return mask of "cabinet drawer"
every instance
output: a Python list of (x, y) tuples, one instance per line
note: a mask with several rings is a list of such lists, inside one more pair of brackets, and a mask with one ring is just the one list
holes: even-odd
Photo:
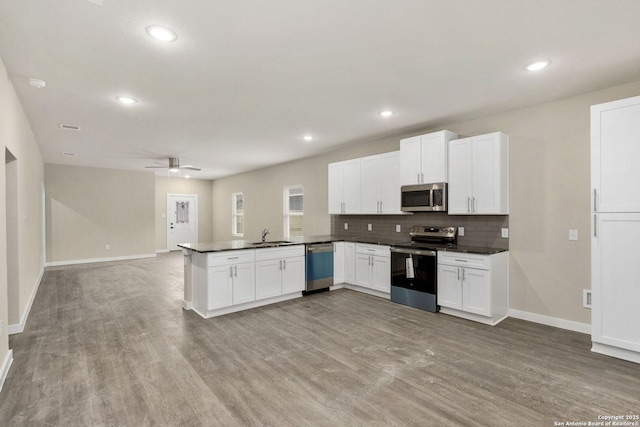
[(264, 260), (279, 259), (305, 255), (304, 245), (295, 245), (293, 246), (282, 246), (270, 248), (258, 249), (255, 252), (255, 258), (257, 261)]
[(445, 251), (438, 251), (438, 264), (452, 265), (455, 266), (475, 268), (489, 270), (491, 266), (491, 262), (490, 255), (484, 255), (455, 252)]
[(355, 250), (357, 254), (361, 254), (373, 256), (390, 257), (390, 247), (382, 245), (363, 244), (357, 243)]
[(209, 254), (207, 260), (208, 266), (218, 266), (235, 264), (249, 262), (253, 262), (254, 258), (255, 250), (250, 249), (248, 250), (241, 250), (227, 251), (220, 253)]

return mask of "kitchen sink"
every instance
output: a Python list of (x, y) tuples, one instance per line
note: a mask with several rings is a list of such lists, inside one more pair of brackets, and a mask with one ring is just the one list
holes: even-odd
[(269, 241), (261, 242), (263, 241), (257, 242), (253, 242), (249, 243), (251, 246), (260, 247), (279, 246), (277, 245), (288, 244), (292, 243), (294, 242), (281, 240), (282, 241)]

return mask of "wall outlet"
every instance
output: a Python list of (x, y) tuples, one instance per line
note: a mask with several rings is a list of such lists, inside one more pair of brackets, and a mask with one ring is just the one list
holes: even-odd
[(458, 236), (463, 236), (465, 235), (465, 231), (464, 227), (458, 227)]
[(108, 244), (105, 245), (106, 250), (110, 250), (110, 245)]
[(347, 230), (348, 230), (348, 223), (344, 223), (344, 229)]
[(592, 305), (592, 294), (590, 289), (583, 289), (583, 306), (584, 308), (588, 308), (590, 309)]
[(395, 229), (397, 233), (398, 232), (401, 232), (401, 225), (399, 224), (397, 224)]
[(569, 240), (572, 241), (577, 241), (578, 239), (578, 230), (576, 229), (570, 229), (569, 232)]
[(504, 238), (509, 238), (509, 229), (507, 228), (502, 228), (501, 231), (501, 237)]
[(372, 224), (368, 224), (368, 231), (372, 231)]

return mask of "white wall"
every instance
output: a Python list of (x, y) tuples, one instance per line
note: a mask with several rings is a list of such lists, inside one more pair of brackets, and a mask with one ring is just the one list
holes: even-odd
[(46, 204), (47, 263), (55, 264), (155, 255), (155, 250), (155, 178), (152, 172), (122, 170), (45, 164)]
[(3, 330), (0, 336), (0, 366), (9, 353), (7, 333), (9, 327), (8, 310), (9, 304), (17, 307), (20, 320), (24, 320), (37, 287), (43, 270), (44, 261), (42, 247), (43, 232), (41, 187), (44, 180), (42, 158), (26, 116), (18, 99), (13, 84), (9, 79), (4, 65), (0, 58), (0, 144), (3, 156), (6, 148), (16, 157), (18, 230), (18, 284), (17, 301), (8, 301), (7, 276), (7, 250), (16, 250), (15, 246), (7, 249), (6, 220), (6, 178), (5, 161), (0, 162), (0, 317), (3, 323)]

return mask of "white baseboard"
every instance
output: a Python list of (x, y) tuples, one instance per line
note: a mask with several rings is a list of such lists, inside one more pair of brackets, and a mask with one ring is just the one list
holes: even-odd
[(156, 249), (156, 254), (163, 253), (168, 253), (171, 251), (168, 249)]
[(183, 299), (183, 309), (188, 310), (192, 310), (193, 308), (193, 302), (191, 301), (187, 301)]
[(2, 364), (0, 372), (0, 391), (1, 391), (13, 361), (13, 350), (9, 349)]
[(38, 291), (39, 287), (41, 283), (44, 272), (44, 266), (41, 270), (37, 280), (34, 287), (33, 291), (22, 315), (19, 324), (10, 324), (8, 327), (8, 334), (10, 335), (19, 333), (23, 332), (34, 300)]
[(155, 258), (157, 254), (153, 253), (154, 254), (143, 254), (117, 257), (99, 258), (86, 259), (74, 260), (60, 261), (48, 262), (44, 265), (47, 267), (61, 266), (81, 264), (92, 263), (106, 262), (117, 261), (130, 260), (150, 258)]
[(515, 318), (529, 321), (559, 328), (591, 335), (591, 325), (583, 323), (537, 314), (513, 309), (509, 309), (509, 316)]

